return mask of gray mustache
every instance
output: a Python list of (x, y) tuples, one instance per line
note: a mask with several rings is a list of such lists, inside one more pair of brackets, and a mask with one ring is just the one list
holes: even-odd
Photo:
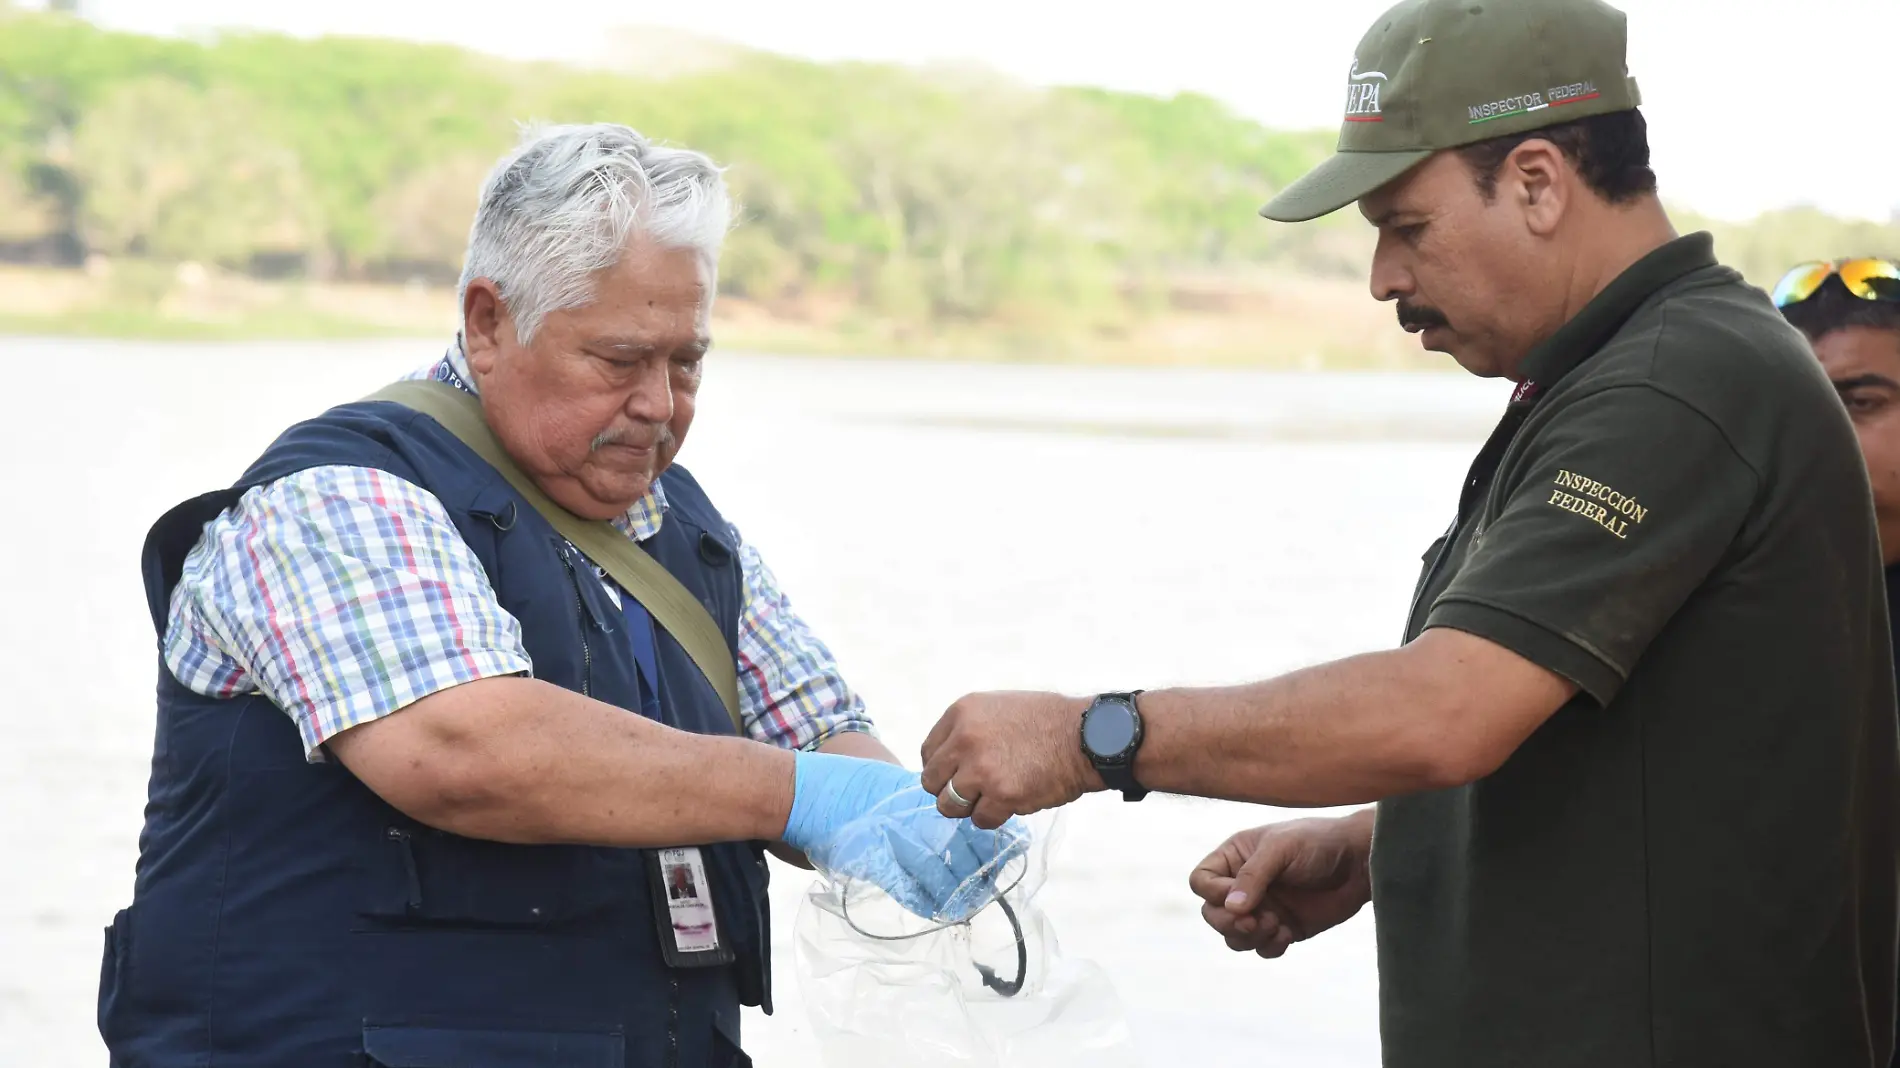
[[(590, 451), (596, 451), (608, 445), (615, 444), (635, 435), (635, 429), (630, 427), (616, 427), (602, 432), (594, 437), (590, 443)], [(668, 449), (676, 444), (675, 437), (667, 425), (660, 423), (657, 433), (657, 450)]]

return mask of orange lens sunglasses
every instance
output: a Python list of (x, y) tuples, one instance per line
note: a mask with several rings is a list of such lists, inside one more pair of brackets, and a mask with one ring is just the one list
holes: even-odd
[(1829, 277), (1837, 274), (1849, 292), (1857, 298), (1878, 301), (1900, 302), (1900, 264), (1882, 258), (1855, 258), (1832, 262), (1812, 261), (1799, 264), (1787, 271), (1775, 287), (1772, 294), (1776, 307), (1784, 307), (1810, 299)]

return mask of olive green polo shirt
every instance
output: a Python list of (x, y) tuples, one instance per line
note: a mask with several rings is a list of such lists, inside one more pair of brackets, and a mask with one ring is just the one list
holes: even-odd
[(1805, 343), (1761, 294), (1716, 262), (1706, 233), (1673, 241), (1632, 266), (1524, 362), (1527, 380), (1472, 468), (1452, 532), (1429, 549), (1405, 639), (1439, 626), (1477, 634), (1577, 683), (1582, 690), (1493, 774), (1469, 786), (1380, 803), (1371, 864), (1380, 966), (1383, 1038), (1387, 1068), (1885, 1067), (1895, 1026), (1897, 713), (1880, 555), (1866, 475), (1848, 419)]

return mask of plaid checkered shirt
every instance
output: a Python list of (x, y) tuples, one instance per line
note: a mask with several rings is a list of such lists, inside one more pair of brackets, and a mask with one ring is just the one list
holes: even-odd
[[(434, 494), (389, 473), (360, 466), (314, 467), (247, 491), (236, 505), (206, 525), (173, 592), (163, 650), (168, 667), (187, 688), (219, 698), (258, 691), (285, 710), (300, 729), (308, 760), (323, 760), (322, 743), (344, 730), (386, 716), (431, 693), (481, 678), (532, 672), (517, 620), (501, 606), (483, 568)], [(734, 527), (744, 588), (736, 661), (743, 721), (751, 738), (789, 748), (813, 748), (845, 731), (875, 732), (860, 698), (843, 680), (831, 652), (798, 616), (758, 552)], [(613, 525), (638, 542), (658, 532), (668, 509), (658, 483)], [(475, 393), (458, 337), (443, 358), (405, 378), (434, 378)], [(595, 568), (610, 595), (619, 600), (618, 586)]]

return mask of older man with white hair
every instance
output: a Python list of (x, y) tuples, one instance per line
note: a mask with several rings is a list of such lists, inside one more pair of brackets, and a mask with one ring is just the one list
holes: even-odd
[[(933, 800), (882, 745), (827, 649), (796, 616), (764, 563), (676, 458), (693, 418), (728, 204), (719, 169), (699, 153), (656, 146), (625, 126), (541, 129), (498, 165), (482, 189), (461, 288), (463, 328), (441, 358), (367, 400), (343, 404), (286, 430), (234, 484), (177, 505), (149, 533), (142, 567), (161, 652), (154, 756), (133, 901), (107, 928), (98, 1021), (115, 1066), (546, 1065), (724, 1068), (750, 1063), (739, 1046), (740, 1005), (770, 1006), (765, 850), (872, 880), (917, 913), (939, 916), (983, 903), (982, 866), (1023, 842), (932, 813)], [(859, 818), (894, 797), (899, 813), (865, 834)]]

